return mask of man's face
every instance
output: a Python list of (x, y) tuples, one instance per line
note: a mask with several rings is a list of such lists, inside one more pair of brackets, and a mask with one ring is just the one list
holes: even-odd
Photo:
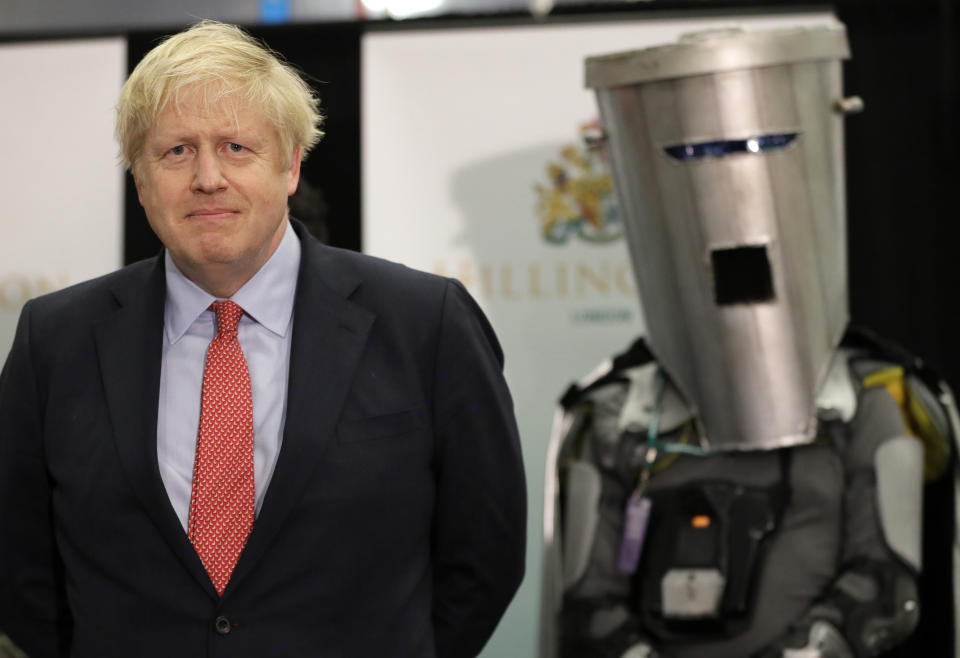
[(178, 105), (169, 102), (148, 133), (142, 153), (133, 169), (139, 199), (151, 226), (181, 271), (198, 285), (216, 296), (229, 296), (258, 271), (274, 251), (282, 238), (287, 212), (287, 197), (295, 191), (299, 177), (300, 151), (282, 153), (277, 132), (259, 110), (228, 100), (216, 107), (206, 108), (188, 94)]

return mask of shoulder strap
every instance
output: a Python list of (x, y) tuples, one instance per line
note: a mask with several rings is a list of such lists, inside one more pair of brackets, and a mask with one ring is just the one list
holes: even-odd
[(558, 403), (567, 411), (575, 405), (585, 393), (613, 382), (627, 381), (623, 371), (628, 369), (646, 364), (654, 360), (654, 356), (647, 346), (645, 339), (641, 336), (635, 340), (627, 350), (613, 357), (610, 369), (596, 378), (585, 383), (571, 383), (561, 397)]

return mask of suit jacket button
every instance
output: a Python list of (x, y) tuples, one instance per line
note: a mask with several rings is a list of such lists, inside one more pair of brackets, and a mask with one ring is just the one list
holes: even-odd
[(231, 623), (228, 617), (224, 616), (218, 616), (214, 622), (214, 626), (217, 633), (221, 635), (226, 635), (230, 633), (232, 629)]

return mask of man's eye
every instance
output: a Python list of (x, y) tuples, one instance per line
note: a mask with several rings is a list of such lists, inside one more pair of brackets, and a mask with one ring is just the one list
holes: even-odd
[(238, 153), (242, 152), (245, 148), (243, 146), (236, 143), (229, 143), (228, 148), (229, 148), (231, 152)]
[(185, 152), (185, 145), (179, 145), (170, 149), (170, 154), (177, 156), (183, 155)]

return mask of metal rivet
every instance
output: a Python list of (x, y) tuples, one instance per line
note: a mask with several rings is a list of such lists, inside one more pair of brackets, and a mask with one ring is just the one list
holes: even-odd
[(845, 98), (837, 99), (834, 103), (833, 107), (834, 111), (844, 114), (854, 114), (862, 112), (865, 106), (863, 100), (858, 96), (851, 96)]

